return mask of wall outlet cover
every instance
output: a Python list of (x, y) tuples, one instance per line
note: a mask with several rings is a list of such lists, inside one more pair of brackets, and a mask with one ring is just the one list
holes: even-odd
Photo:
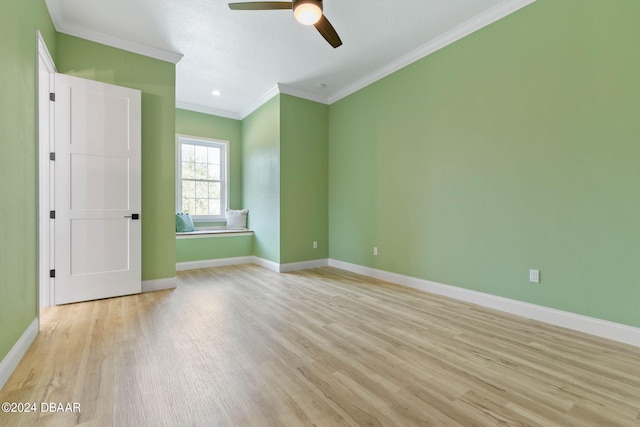
[(531, 269), (529, 271), (529, 281), (532, 283), (540, 283), (540, 272), (539, 270)]

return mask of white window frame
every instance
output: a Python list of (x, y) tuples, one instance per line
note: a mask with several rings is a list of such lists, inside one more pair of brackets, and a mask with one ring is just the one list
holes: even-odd
[(182, 186), (181, 169), (182, 165), (181, 150), (182, 141), (192, 144), (206, 146), (213, 146), (221, 148), (222, 152), (221, 157), (221, 179), (222, 183), (221, 188), (221, 208), (220, 215), (198, 215), (190, 214), (194, 222), (211, 222), (226, 221), (226, 214), (229, 204), (228, 196), (229, 192), (229, 141), (189, 135), (180, 134), (176, 134), (176, 213), (182, 212)]

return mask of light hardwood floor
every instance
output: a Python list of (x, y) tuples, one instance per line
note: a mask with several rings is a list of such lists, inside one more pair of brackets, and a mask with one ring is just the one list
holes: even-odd
[(178, 289), (50, 308), (42, 314), (42, 331), (0, 394), (0, 402), (37, 402), (80, 403), (81, 413), (0, 414), (0, 426), (74, 425), (101, 426), (347, 426), (483, 425), (640, 426), (640, 349), (367, 278), (328, 267), (281, 275), (250, 264), (178, 273)]

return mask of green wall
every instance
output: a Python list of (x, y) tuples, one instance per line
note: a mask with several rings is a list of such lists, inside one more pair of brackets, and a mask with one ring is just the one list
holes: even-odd
[[(288, 263), (328, 258), (328, 106), (314, 102), (286, 95), (280, 95), (280, 125), (281, 129), (280, 152), (280, 237), (281, 241), (280, 262), (284, 264)], [(318, 249), (312, 249), (312, 241), (318, 241)]]
[(0, 248), (0, 361), (4, 358), (37, 315), (37, 177), (36, 108), (37, 102), (36, 81), (36, 29), (40, 30), (52, 55), (56, 53), (55, 32), (43, 1), (2, 0), (0, 7), (0, 169), (3, 183), (0, 187), (0, 215), (3, 219), (0, 223), (0, 234), (2, 241)]
[[(255, 232), (253, 255), (281, 264), (327, 258), (328, 252), (328, 186), (327, 182), (328, 164), (328, 106), (286, 95), (277, 95), (242, 121), (243, 149), (243, 193), (244, 207), (249, 208), (249, 227)], [(318, 241), (318, 249), (312, 249), (313, 240)]]
[[(243, 209), (242, 190), (242, 121), (179, 109), (176, 109), (176, 133), (229, 141), (230, 180), (229, 185), (229, 209)], [(176, 262), (190, 261), (249, 256), (253, 254), (252, 236), (214, 236), (216, 237), (202, 238), (176, 239)]]
[(58, 33), (56, 39), (57, 48), (56, 63), (59, 72), (79, 77), (142, 90), (142, 280), (148, 280), (175, 277), (175, 65), (170, 63), (135, 54), (67, 35)]
[[(640, 326), (640, 271), (638, 265), (640, 202), (638, 195), (640, 147), (640, 51), (639, 1), (617, 0), (616, 6), (597, 0), (541, 0), (447, 47), (330, 106), (329, 206), (331, 258), (404, 274), (634, 326)], [(528, 283), (528, 269), (541, 269), (541, 284)], [(379, 256), (372, 256), (373, 245), (379, 246)]]
[(260, 107), (242, 121), (242, 132), (243, 138), (242, 151), (243, 173), (243, 206), (249, 209), (248, 225), (254, 232), (254, 243), (253, 254), (276, 263), (280, 263), (280, 94)]

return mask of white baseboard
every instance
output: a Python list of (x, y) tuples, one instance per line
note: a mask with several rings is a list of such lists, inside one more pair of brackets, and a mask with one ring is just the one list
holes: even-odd
[(254, 256), (244, 256), (242, 257), (238, 257), (215, 259), (195, 261), (184, 262), (176, 263), (176, 271), (182, 271), (206, 268), (252, 263), (254, 262)]
[(35, 339), (39, 331), (39, 322), (38, 318), (35, 318), (0, 363), (0, 389), (2, 389)]
[(284, 264), (280, 264), (257, 256), (246, 256), (240, 257), (213, 259), (176, 263), (176, 270), (181, 271), (217, 267), (244, 264), (252, 263), (276, 272), (289, 272), (313, 268), (325, 267), (329, 265), (329, 259), (321, 259)]
[(244, 264), (256, 264), (262, 267), (276, 272), (280, 272), (280, 264), (274, 262), (266, 259), (254, 256), (242, 256), (244, 257), (223, 258), (176, 263), (176, 271), (182, 271), (199, 269)]
[(280, 272), (280, 264), (260, 257), (254, 256), (252, 258), (252, 262), (262, 267), (270, 270), (276, 272)]
[(160, 290), (173, 289), (177, 287), (177, 282), (176, 277), (171, 277), (173, 278), (168, 278), (149, 280), (142, 281), (142, 292), (149, 292), (156, 291)]
[(325, 267), (329, 265), (329, 259), (324, 259), (314, 260), (298, 262), (293, 263), (281, 264), (262, 258), (254, 256), (253, 259), (253, 263), (273, 271), (281, 273), (285, 272), (289, 272), (313, 268)]
[(443, 284), (426, 280), (349, 263), (329, 258), (329, 266), (374, 278), (467, 302), (566, 328), (640, 347), (640, 328), (630, 326), (577, 314), (480, 292)]
[(329, 265), (329, 259), (317, 259), (319, 260), (314, 260), (283, 264), (279, 264), (279, 272), (289, 272), (307, 269), (325, 267)]

